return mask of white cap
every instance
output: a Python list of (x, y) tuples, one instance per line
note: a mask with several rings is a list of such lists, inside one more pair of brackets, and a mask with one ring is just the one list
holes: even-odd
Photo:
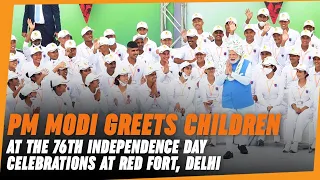
[(72, 48), (76, 48), (76, 42), (73, 40), (67, 40), (65, 43), (65, 48), (67, 49)]
[(192, 20), (193, 20), (197, 18), (202, 19), (203, 19), (203, 16), (199, 13), (195, 13), (194, 15), (193, 13)]
[(99, 45), (100, 46), (105, 45), (109, 45), (110, 43), (109, 44), (109, 39), (106, 37), (100, 37), (98, 41)]
[(68, 35), (70, 35), (69, 31), (65, 30), (61, 30), (58, 34), (58, 38), (63, 38)]
[(173, 39), (172, 34), (170, 31), (163, 31), (161, 34), (161, 40), (168, 39)]
[(284, 13), (280, 13), (279, 16), (279, 21), (289, 21), (290, 19), (290, 17), (288, 13), (286, 12), (282, 12)]
[(192, 64), (187, 61), (184, 61), (184, 62), (180, 64), (180, 70), (181, 70), (186, 67), (190, 65), (193, 66)]
[(194, 29), (189, 29), (187, 32), (187, 37), (193, 37), (197, 36), (197, 31)]
[(313, 21), (312, 20), (308, 20), (304, 22), (304, 27), (308, 25), (313, 26), (311, 27), (315, 27), (315, 25)]
[(159, 53), (164, 53), (162, 52), (169, 51), (170, 52), (171, 51), (171, 47), (170, 49), (167, 45), (163, 45), (159, 47), (158, 48)]
[(261, 8), (260, 10), (259, 8), (258, 15), (262, 15), (261, 14), (265, 16), (269, 17), (269, 10), (266, 8)]
[(11, 42), (12, 40), (17, 41), (16, 37), (13, 35), (11, 35)]
[(34, 83), (28, 83), (25, 85), (24, 86), (20, 91), (20, 93), (24, 96), (28, 96), (30, 93), (35, 92), (36, 92), (37, 88), (38, 87), (32, 84)]
[(237, 24), (237, 20), (233, 17), (229, 17), (226, 19), (226, 23), (230, 22), (231, 21), (235, 23), (236, 24)]
[(224, 31), (223, 27), (219, 25), (216, 25), (215, 27), (214, 25), (213, 32), (220, 30), (220, 31)]
[(268, 58), (267, 56), (262, 64), (263, 65), (267, 66), (272, 65), (276, 66), (277, 64), (277, 63), (276, 59), (272, 56), (268, 56)]
[(81, 34), (82, 36), (88, 32), (88, 31), (92, 31), (93, 33), (94, 30), (88, 26), (87, 26), (83, 28), (81, 32)]
[(318, 50), (316, 50), (313, 55), (313, 57), (316, 57), (320, 58), (320, 51)]
[(12, 79), (18, 78), (18, 74), (12, 71), (9, 71), (8, 77), (8, 81)]
[(302, 71), (306, 71), (308, 74), (308, 69), (306, 65), (301, 63), (297, 65), (299, 66), (296, 67), (296, 69)]
[(136, 29), (143, 28), (148, 29), (148, 26), (146, 22), (140, 21), (142, 22), (140, 22), (137, 24)]
[(299, 51), (295, 48), (291, 48), (289, 54), (290, 55), (296, 55), (300, 56), (300, 55)]
[(54, 43), (49, 43), (46, 47), (47, 52), (53, 52), (57, 50), (58, 48), (58, 46)]
[(250, 24), (246, 24), (244, 28), (244, 32), (245, 31), (249, 29), (253, 30), (254, 31), (255, 31), (253, 27), (254, 26)]
[(272, 55), (272, 52), (271, 47), (267, 45), (263, 45), (263, 47), (261, 47), (260, 52), (270, 52)]
[(133, 41), (136, 41), (138, 39), (142, 39), (146, 38), (142, 35), (138, 34), (134, 36), (133, 37)]
[(36, 47), (30, 47), (31, 49), (31, 55), (33, 55), (38, 52), (42, 52), (42, 51), (39, 47), (35, 46)]
[(14, 61), (18, 59), (19, 58), (15, 55), (17, 54), (11, 53), (10, 54), (9, 60), (12, 61)]
[(41, 39), (40, 40), (42, 39), (41, 32), (37, 30), (34, 30), (31, 34), (31, 40), (33, 41)]
[(61, 62), (65, 62), (65, 66), (58, 69), (61, 70), (62, 70), (70, 68), (70, 67), (67, 62), (63, 61)]
[(129, 74), (129, 72), (127, 68), (128, 67), (126, 67), (122, 65), (118, 66), (117, 66), (113, 75), (113, 77), (117, 77), (118, 75), (122, 75)]
[(78, 66), (79, 68), (79, 72), (81, 70), (85, 70), (89, 68), (90, 68), (90, 66), (87, 62), (83, 61), (79, 62)]
[(195, 52), (195, 54), (201, 53), (202, 54), (207, 54), (204, 48), (202, 47), (198, 47), (200, 46), (196, 47)]
[(89, 74), (88, 74), (85, 80), (85, 84), (88, 86), (91, 85), (89, 84), (95, 80), (98, 80), (100, 76), (96, 74), (92, 73), (91, 73)]
[(109, 54), (105, 56), (104, 55), (103, 59), (106, 63), (111, 64), (109, 63), (116, 62), (117, 61), (116, 56), (117, 55)]
[(51, 83), (52, 87), (55, 87), (61, 84), (66, 84), (70, 81), (68, 80), (66, 80), (61, 76), (57, 74), (55, 74), (53, 79), (51, 81), (52, 85)]
[(278, 34), (282, 35), (283, 33), (283, 32), (282, 28), (278, 27), (275, 27), (273, 33), (274, 34)]
[(301, 38), (303, 36), (307, 36), (311, 38), (312, 33), (308, 30), (303, 30), (301, 33)]
[(157, 71), (160, 69), (156, 68), (157, 66), (152, 64), (148, 64), (150, 65), (147, 65), (144, 71), (144, 75), (146, 76), (152, 74), (152, 73)]
[(214, 63), (213, 61), (206, 61), (205, 64), (205, 68), (204, 66), (205, 70), (211, 68), (215, 68)]
[(30, 78), (34, 75), (36, 74), (40, 74), (41, 72), (42, 71), (38, 68), (35, 68), (33, 67), (29, 69), (27, 73), (29, 78)]
[(104, 35), (105, 37), (109, 35), (115, 35), (115, 32), (111, 29), (107, 29), (104, 31)]

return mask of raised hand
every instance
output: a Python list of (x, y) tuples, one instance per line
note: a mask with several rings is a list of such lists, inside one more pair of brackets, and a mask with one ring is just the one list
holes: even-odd
[(246, 9), (245, 14), (247, 18), (247, 19), (251, 20), (253, 16), (253, 12), (250, 11), (250, 9)]
[(30, 31), (33, 31), (35, 28), (35, 21), (33, 24), (30, 18), (29, 20), (28, 18), (27, 23)]

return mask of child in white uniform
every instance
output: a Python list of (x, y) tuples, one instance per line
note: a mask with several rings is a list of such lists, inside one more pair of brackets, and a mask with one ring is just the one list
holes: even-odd
[(173, 112), (177, 113), (178, 117), (177, 126), (177, 134), (176, 134), (178, 138), (183, 139), (187, 138), (184, 133), (184, 128), (185, 118), (187, 114), (194, 113), (195, 113), (195, 106), (193, 102), (194, 100), (195, 95), (196, 83), (195, 82), (191, 80), (192, 66), (192, 64), (191, 64), (186, 61), (179, 65), (181, 66), (180, 67), (179, 78), (172, 82), (171, 87), (170, 85), (171, 90), (169, 90), (169, 95), (170, 107), (169, 112)]
[(110, 112), (113, 112), (117, 114), (125, 113), (132, 114), (137, 113), (139, 112), (139, 108), (137, 102), (137, 92), (135, 88), (131, 85), (128, 84), (129, 79), (128, 76), (129, 72), (126, 68), (128, 67), (126, 66), (122, 66), (122, 65), (116, 67), (114, 75), (115, 79), (114, 84), (116, 85), (111, 88), (111, 94), (108, 98), (109, 108)]
[[(217, 86), (215, 82), (215, 69), (214, 64), (212, 61), (208, 61), (207, 63), (206, 61), (205, 69), (206, 77), (202, 79), (199, 83), (199, 89), (201, 97), (202, 102), (202, 106), (198, 108), (200, 108), (200, 112), (206, 114), (211, 114), (216, 113), (218, 114), (223, 113), (222, 110), (222, 86)], [(216, 144), (216, 137), (214, 136), (209, 136), (209, 145), (215, 146)]]
[[(258, 102), (259, 106), (257, 106), (257, 110), (259, 114), (279, 114), (279, 113), (283, 116), (286, 112), (286, 106), (281, 102), (283, 102), (284, 90), (284, 85), (283, 78), (277, 74), (276, 73), (277, 69), (276, 64), (277, 66), (277, 63), (274, 57), (270, 56), (266, 58), (262, 64), (263, 68), (263, 72), (265, 75), (261, 77), (257, 83), (257, 88), (256, 93), (258, 100)], [(264, 146), (265, 136), (266, 135), (262, 136), (258, 136), (258, 146)], [(280, 136), (275, 136), (274, 139), (275, 142), (280, 142)]]
[(283, 150), (285, 153), (289, 152), (296, 153), (298, 150), (298, 143), (301, 142), (304, 129), (305, 129), (312, 119), (314, 108), (312, 107), (314, 99), (313, 93), (315, 90), (314, 85), (307, 81), (308, 72), (305, 64), (300, 64), (296, 67), (297, 71), (297, 75), (298, 81), (294, 82), (289, 89), (288, 112), (287, 118), (284, 125), (285, 129), (284, 139), (286, 144)]

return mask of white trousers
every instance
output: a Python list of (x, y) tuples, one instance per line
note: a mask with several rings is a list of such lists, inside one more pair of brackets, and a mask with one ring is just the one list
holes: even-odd
[[(248, 107), (240, 109), (233, 109), (225, 108), (223, 109), (225, 114), (227, 114), (227, 121), (226, 128), (229, 128), (231, 117), (232, 114), (240, 114), (244, 116), (244, 115), (249, 114), (255, 114), (255, 105), (253, 105)], [(225, 138), (227, 151), (232, 151), (233, 147), (233, 142), (234, 136), (226, 136)], [(240, 136), (236, 136), (239, 138), (239, 145), (246, 145), (248, 142), (248, 136), (238, 135)]]
[(310, 110), (310, 108), (303, 111), (302, 113), (298, 114), (290, 107), (289, 106), (287, 118), (285, 121), (284, 126), (284, 137), (285, 143), (296, 142), (301, 142), (302, 140), (303, 132), (306, 127), (312, 120), (312, 117), (313, 113), (311, 108)]
[[(286, 107), (282, 105), (281, 105), (273, 107), (270, 111), (269, 114), (281, 114), (281, 119), (280, 124), (282, 124), (282, 120), (284, 119), (283, 117), (286, 113)], [(267, 107), (267, 106), (260, 105), (255, 107), (257, 107), (257, 113), (260, 114), (268, 114)], [(258, 140), (262, 140), (264, 141), (266, 136), (264, 134), (263, 136), (259, 136), (258, 139)], [(268, 116), (266, 120), (264, 120), (264, 121), (267, 126), (268, 120)], [(280, 128), (279, 131), (280, 132), (281, 132)], [(280, 127), (281, 129), (281, 126)]]

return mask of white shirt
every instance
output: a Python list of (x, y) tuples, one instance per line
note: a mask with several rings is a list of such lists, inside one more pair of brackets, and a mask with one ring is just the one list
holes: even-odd
[(202, 32), (202, 34), (197, 33), (198, 38), (197, 43), (198, 44), (201, 46), (204, 42), (204, 44), (209, 43), (211, 42), (209, 38), (209, 36), (213, 36), (208, 32)]
[(245, 40), (242, 41), (244, 56), (243, 54), (243, 58), (252, 62), (252, 65), (253, 67), (257, 65), (259, 61), (260, 52), (262, 40), (262, 39), (261, 35), (258, 39), (256, 39), (250, 44)]
[(109, 75), (106, 71), (105, 69), (105, 71), (101, 73), (101, 77), (100, 86), (99, 84), (101, 91), (101, 92), (104, 96), (108, 97), (109, 96), (111, 92), (111, 88), (112, 88), (117, 85), (114, 84), (115, 77)]
[(137, 56), (137, 61), (142, 61), (146, 64), (154, 64), (158, 62), (151, 53), (144, 51), (142, 54)]
[[(273, 41), (273, 35), (274, 29), (272, 26), (270, 29), (262, 39), (262, 44), (267, 44)], [(250, 24), (251, 26), (254, 30), (256, 34), (255, 35), (254, 39), (256, 39), (262, 36), (261, 35), (263, 32), (263, 28), (262, 31), (259, 27), (258, 23), (256, 24)], [(244, 23), (243, 26), (244, 29), (247, 24), (245, 23)]]
[(285, 46), (287, 47), (295, 45), (296, 42), (299, 38), (300, 40), (300, 33), (297, 31), (290, 28), (289, 27), (288, 36), (289, 34), (289, 39), (286, 41)]
[(284, 78), (285, 88), (288, 89), (291, 85), (293, 81), (298, 81), (298, 79), (296, 74), (296, 70), (291, 64), (287, 64), (289, 65), (286, 65), (282, 71), (281, 77), (282, 76)]
[[(99, 73), (105, 72), (106, 68), (105, 64), (104, 55), (100, 52), (98, 51), (97, 53), (93, 54), (89, 57), (89, 64), (93, 67), (92, 71), (96, 74), (101, 74)], [(116, 62), (117, 64), (121, 62), (118, 55), (112, 52), (109, 53), (116, 57)]]
[(298, 108), (303, 108), (301, 107), (307, 106), (310, 108), (312, 108), (313, 102), (313, 93), (315, 90), (315, 86), (311, 84), (308, 80), (304, 87), (300, 87), (298, 84), (298, 81), (296, 81), (290, 86), (289, 91), (289, 96), (288, 103), (290, 106), (294, 103), (296, 104)]
[(320, 72), (316, 72), (315, 69), (315, 67), (311, 67), (313, 68), (310, 68), (308, 72), (309, 74), (309, 76), (307, 78), (310, 83), (314, 85), (315, 85), (316, 88), (320, 86)]
[(175, 54), (174, 58), (178, 58), (184, 60), (193, 60), (195, 57), (195, 49), (193, 49), (188, 45), (181, 47), (177, 53), (178, 54)]
[(212, 57), (214, 64), (215, 68), (216, 68), (215, 72), (215, 76), (218, 76), (224, 73), (225, 71), (226, 63), (228, 59), (228, 50), (226, 45), (227, 44), (223, 42), (221, 46), (216, 45), (216, 44), (217, 43), (213, 42), (209, 44), (208, 48)]
[(193, 102), (195, 96), (196, 84), (194, 81), (190, 80), (188, 80), (184, 83), (183, 83), (178, 79), (172, 82), (172, 84), (168, 87), (170, 87), (169, 94), (170, 107), (169, 111), (172, 112), (174, 111), (174, 108), (178, 102), (180, 104), (180, 108), (184, 108), (186, 110), (186, 114), (189, 113), (193, 113), (195, 112), (195, 108)]
[(14, 93), (9, 87), (8, 85), (7, 87), (6, 98), (6, 102), (7, 106), (6, 107), (6, 111), (10, 111), (8, 112), (13, 113), (16, 105), (18, 102), (18, 100), (19, 96), (18, 98), (19, 92), (15, 98), (13, 97), (13, 93)]
[(196, 83), (199, 82), (202, 78), (206, 77), (206, 75), (204, 71), (205, 71), (205, 65), (201, 67), (198, 66), (197, 61), (193, 62), (195, 63), (191, 63), (193, 64), (192, 69), (191, 75), (192, 81), (193, 79)]
[[(301, 44), (297, 46), (292, 46), (295, 47), (298, 52), (300, 52), (300, 58), (299, 62), (300, 64), (304, 64), (309, 68), (310, 68), (314, 65), (313, 60), (313, 56), (316, 50), (316, 49), (310, 46), (309, 47), (306, 51), (303, 51), (301, 47)], [(290, 52), (286, 53), (289, 54), (289, 53)]]
[[(263, 67), (261, 63), (259, 64), (253, 68), (253, 74), (252, 78), (251, 85), (252, 94), (255, 95), (256, 95), (256, 90), (257, 85), (261, 78), (265, 78), (266, 76), (263, 70)], [(281, 70), (279, 66), (275, 66), (277, 67), (277, 72), (276, 70), (275, 75), (281, 76), (282, 71)]]
[(41, 107), (40, 112), (45, 114), (52, 113), (56, 114), (61, 113), (65, 114), (69, 113), (73, 113), (74, 110), (73, 109), (71, 99), (67, 92), (65, 92), (60, 96), (58, 96), (51, 88), (50, 92), (51, 91), (50, 93), (46, 93), (46, 95), (44, 98), (44, 100)]
[(256, 94), (258, 98), (258, 103), (264, 106), (272, 106), (274, 107), (279, 105), (282, 103), (284, 95), (284, 85), (283, 78), (281, 77), (276, 74), (270, 79), (269, 79), (265, 76), (260, 78), (258, 82), (257, 83), (257, 87)]
[(17, 58), (18, 62), (16, 70), (18, 74), (21, 73), (21, 69), (24, 63), (28, 62), (27, 59), (24, 54), (18, 51), (16, 51), (15, 55)]
[(179, 77), (179, 68), (177, 64), (169, 61), (169, 72), (166, 74), (163, 73), (164, 68), (160, 63), (160, 62), (156, 65), (158, 65), (157, 77), (157, 80), (162, 83), (167, 85), (168, 84), (169, 84)]
[[(278, 47), (274, 41), (274, 40), (269, 44), (272, 52), (272, 55), (276, 60), (281, 67), (282, 70), (286, 65), (290, 63), (290, 61), (288, 61), (288, 56), (286, 50), (288, 48), (282, 47)], [(260, 54), (260, 58), (261, 60), (261, 56)]]
[(65, 48), (62, 47), (61, 44), (58, 46), (59, 58), (66, 56), (65, 55), (65, 50), (66, 52)]
[(36, 69), (41, 71), (42, 70), (46, 68), (46, 63), (44, 59), (43, 58), (40, 62), (40, 65), (39, 66), (35, 66), (35, 63), (34, 65), (33, 61), (25, 63), (22, 67), (21, 70), (22, 77), (25, 81), (27, 84), (27, 82), (31, 82), (31, 81), (30, 77), (27, 77), (26, 74), (27, 73), (32, 69)]
[(80, 57), (81, 57), (88, 60), (91, 55), (93, 54), (94, 47), (93, 45), (90, 49), (85, 43), (86, 42), (83, 42), (77, 46), (77, 56)]
[[(25, 61), (29, 62), (32, 61), (31, 52), (31, 47), (35, 45), (31, 45), (29, 48), (29, 43), (28, 43), (24, 41), (23, 46), (23, 53), (25, 56), (27, 60)], [(46, 48), (44, 46), (40, 45), (41, 51), (42, 49), (42, 54), (44, 60), (46, 58), (47, 54)]]
[[(132, 87), (131, 85), (127, 85), (127, 89), (122, 93), (120, 90), (118, 86), (113, 86), (111, 89), (111, 96), (108, 97), (109, 107), (109, 108), (111, 112), (122, 113), (135, 113), (139, 111), (139, 109), (137, 101), (137, 93), (138, 95), (136, 88)], [(117, 101), (117, 105), (116, 105), (115, 101)]]
[(215, 82), (212, 84), (211, 85), (206, 77), (199, 82), (200, 92), (202, 100), (202, 102), (207, 102), (211, 100), (213, 101), (213, 106), (216, 107), (222, 107), (222, 91), (223, 87), (222, 86), (218, 86)]
[(151, 92), (151, 90), (147, 85), (147, 83), (145, 83), (139, 87), (139, 95), (138, 97), (140, 106), (141, 106), (141, 112), (144, 113), (167, 113), (169, 106), (168, 98), (167, 87), (163, 84), (159, 82), (157, 82), (157, 89), (160, 95), (158, 98), (153, 98), (149, 96)]
[(33, 114), (33, 110), (36, 109), (32, 104), (31, 107), (26, 104), (25, 100), (22, 100), (20, 99), (17, 104), (15, 108), (14, 112), (20, 114)]
[(82, 79), (81, 75), (80, 77), (73, 79), (71, 79), (69, 89), (70, 89), (70, 93), (71, 101), (76, 103), (74, 104), (77, 104), (80, 100), (80, 96), (83, 91), (87, 88), (82, 80)]
[(130, 64), (128, 60), (125, 60), (121, 62), (122, 66), (120, 67), (126, 67), (129, 72), (129, 80), (131, 76), (132, 77), (132, 81), (131, 84), (134, 88), (138, 88), (141, 84), (141, 80), (144, 74), (145, 65), (144, 61), (141, 60), (137, 58), (136, 63), (134, 65)]
[[(40, 24), (45, 24), (45, 22), (43, 12), (42, 5), (37, 5), (39, 4), (35, 5), (34, 19), (35, 23)], [(36, 18), (36, 16), (37, 18), (37, 13), (39, 13), (40, 17), (39, 15), (40, 18), (38, 22)], [(39, 8), (39, 12), (37, 11)]]
[[(309, 46), (319, 50), (320, 48), (320, 40), (317, 38), (319, 37), (317, 37), (313, 34), (311, 38), (311, 40), (309, 44)], [(301, 46), (301, 38), (299, 38), (295, 43), (295, 45), (299, 46), (300, 44)]]
[(116, 47), (115, 51), (112, 51), (110, 48), (110, 52), (112, 52), (116, 54), (122, 62), (124, 60), (128, 57), (127, 49), (124, 45), (117, 43), (116, 42), (117, 47)]
[(150, 56), (154, 56), (155, 52), (156, 51), (158, 46), (157, 45), (157, 44), (148, 37), (148, 40), (146, 44), (144, 44), (143, 51), (148, 54), (150, 54)]
[(80, 94), (81, 94), (80, 99), (79, 97), (78, 102), (75, 103), (75, 106), (76, 112), (87, 113), (99, 113), (100, 111), (100, 105), (99, 101), (96, 101), (94, 96), (95, 94), (90, 91), (89, 87), (84, 87), (86, 88), (83, 88)]

